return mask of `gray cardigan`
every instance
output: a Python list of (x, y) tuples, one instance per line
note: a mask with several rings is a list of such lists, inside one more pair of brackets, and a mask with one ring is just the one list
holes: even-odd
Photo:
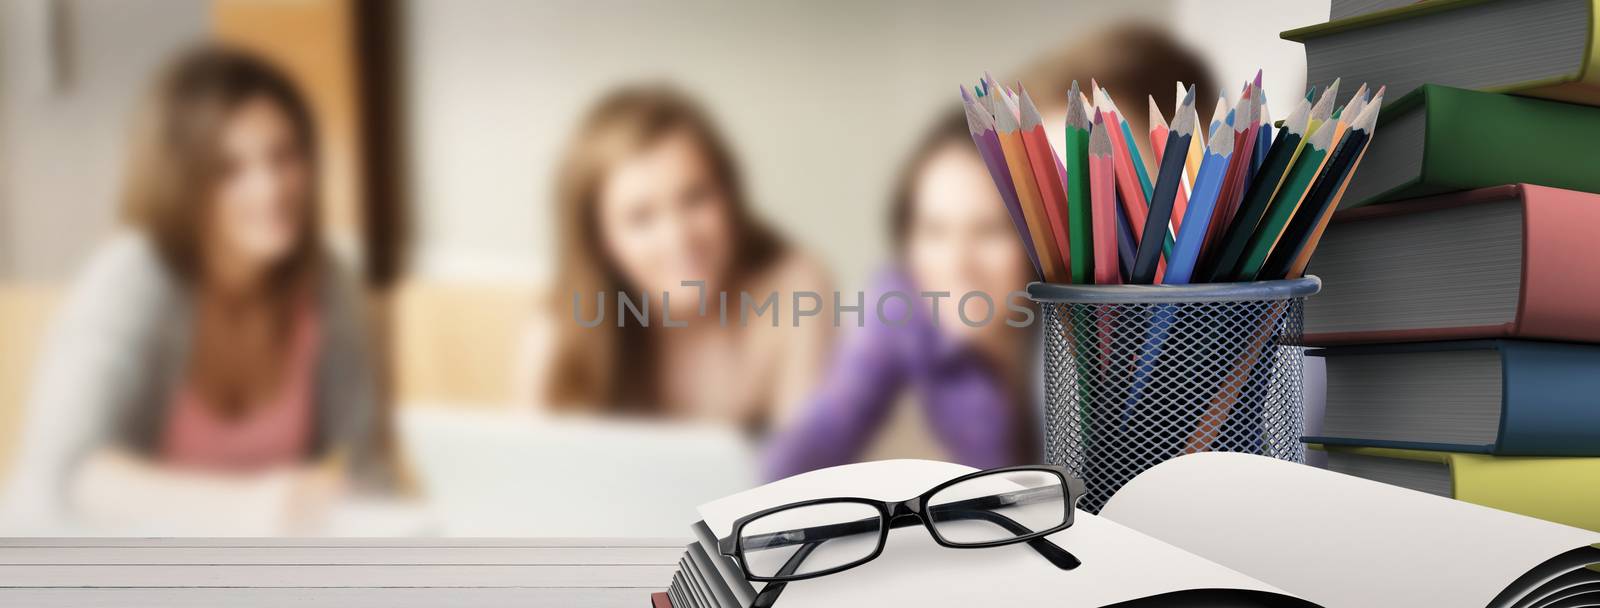
[[(12, 514), (26, 519), (55, 518), (66, 512), (64, 488), (80, 458), (97, 448), (113, 445), (146, 456), (156, 451), (174, 386), (185, 370), (191, 339), (192, 306), (182, 287), (162, 263), (148, 238), (136, 233), (124, 233), (97, 251), (58, 311), (34, 375), (20, 457), (12, 476)], [(317, 292), (323, 330), (313, 389), (314, 425), (312, 443), (315, 456), (336, 448), (345, 453), (360, 485), (386, 487), (393, 478), (384, 454), (374, 370), (368, 350), (359, 289), (344, 272), (327, 271)]]

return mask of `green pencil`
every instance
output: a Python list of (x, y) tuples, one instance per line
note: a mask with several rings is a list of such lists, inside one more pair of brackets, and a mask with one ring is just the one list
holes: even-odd
[(1083, 98), (1077, 81), (1073, 81), (1069, 95), (1064, 154), (1068, 181), (1067, 185), (1069, 235), (1071, 242), (1070, 277), (1072, 282), (1082, 284), (1091, 283), (1093, 263), (1092, 222), (1088, 161), (1088, 147), (1089, 131), (1092, 126), (1083, 103)]
[[(1246, 247), (1246, 254), (1231, 273), (1236, 281), (1250, 281), (1254, 280), (1296, 209), (1325, 162), (1336, 128), (1318, 128), (1310, 136), (1299, 157), (1295, 160), (1277, 193), (1272, 198), (1266, 214), (1260, 222)], [(1324, 127), (1333, 124), (1324, 120)]]
[(1259, 223), (1267, 211), (1273, 196), (1283, 183), (1302, 150), (1303, 136), (1309, 120), (1310, 102), (1300, 101), (1285, 121), (1272, 143), (1260, 168), (1253, 178), (1213, 257), (1198, 274), (1203, 282), (1226, 282), (1239, 262)]

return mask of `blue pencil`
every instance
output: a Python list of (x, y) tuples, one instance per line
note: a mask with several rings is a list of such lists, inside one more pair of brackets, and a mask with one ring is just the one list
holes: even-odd
[(1233, 149), (1233, 128), (1218, 128), (1210, 139), (1201, 166), (1198, 171), (1190, 200), (1164, 278), (1164, 284), (1186, 284), (1190, 282), (1202, 247), (1209, 231), (1212, 216)]

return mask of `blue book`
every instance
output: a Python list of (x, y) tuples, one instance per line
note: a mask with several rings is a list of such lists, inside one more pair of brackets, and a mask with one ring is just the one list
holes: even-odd
[(1462, 341), (1331, 347), (1308, 353), (1326, 358), (1327, 394), (1323, 435), (1304, 438), (1309, 443), (1527, 456), (1600, 456), (1600, 345), (1509, 340)]

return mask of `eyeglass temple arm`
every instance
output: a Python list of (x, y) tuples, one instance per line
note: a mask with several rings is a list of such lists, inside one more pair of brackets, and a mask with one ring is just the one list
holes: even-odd
[[(823, 539), (806, 543), (789, 558), (779, 570), (777, 576), (787, 576), (792, 575), (810, 554), (827, 539)], [(751, 608), (770, 608), (787, 585), (787, 582), (780, 581), (767, 584), (752, 602)]]
[[(1073, 554), (1043, 537), (1026, 540), (1029, 546), (1059, 569), (1068, 570), (1078, 567), (1082, 563)], [(978, 509), (955, 511), (949, 514), (956, 519), (967, 519), (984, 521), (995, 524), (1018, 536), (1032, 533), (1032, 530), (1009, 517), (994, 511)]]

